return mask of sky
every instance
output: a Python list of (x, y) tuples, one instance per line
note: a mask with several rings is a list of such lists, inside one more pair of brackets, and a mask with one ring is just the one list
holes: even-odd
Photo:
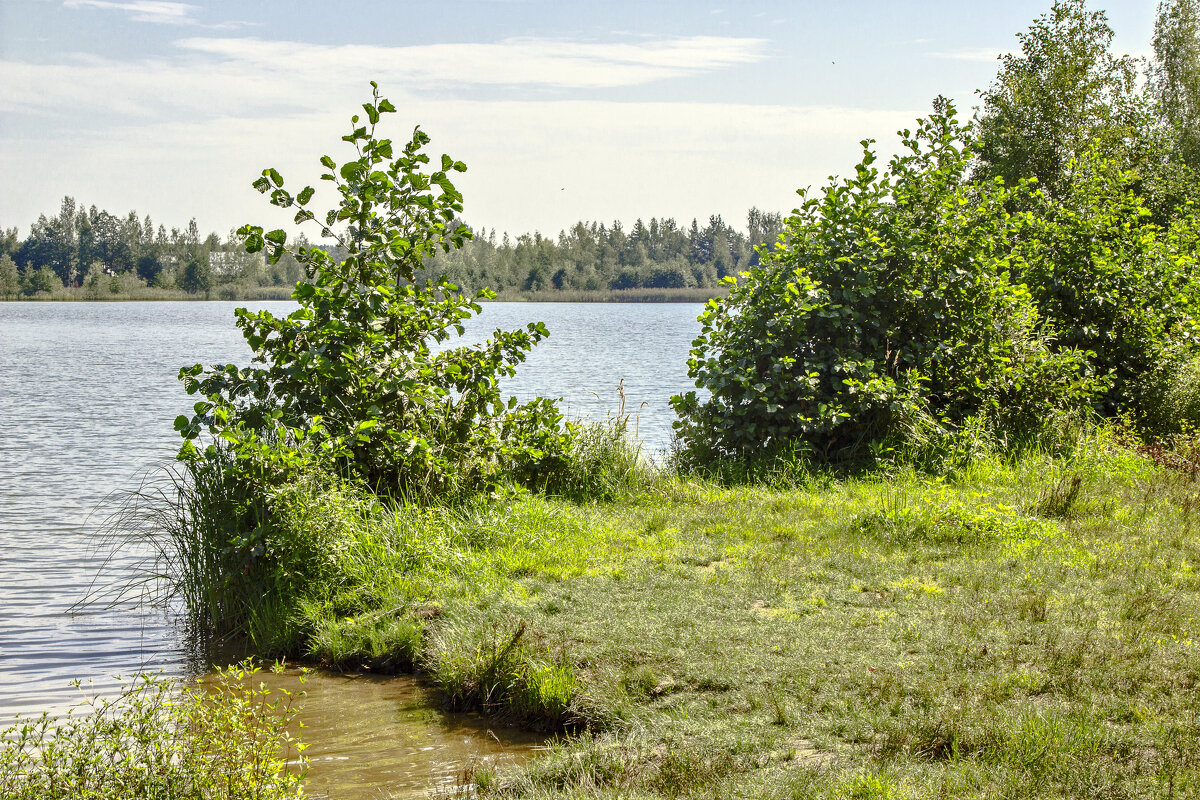
[[(383, 118), (380, 134), (406, 141), (417, 124), (431, 137), (430, 155), (449, 154), (469, 167), (455, 182), (465, 197), (464, 217), (472, 227), (553, 235), (577, 222), (673, 217), (684, 224), (716, 214), (743, 229), (749, 207), (788, 213), (797, 203), (796, 190), (854, 170), (862, 139), (873, 138), (881, 155), (894, 152), (897, 130), (911, 125), (940, 93), (969, 115), (997, 71), (997, 55), (1018, 48), (1016, 35), (1049, 8), (1050, 0), (743, 0), (739, 2), (664, 0), (444, 0), (175, 2), (166, 0), (0, 0), (0, 228), (19, 227), (22, 238), (39, 214), (54, 215), (64, 195), (122, 216), (131, 210), (177, 228), (194, 218), (202, 231), (224, 234), (246, 222), (276, 228), (289, 219), (249, 186), (265, 167), (277, 168), (294, 191), (310, 183), (319, 190), (310, 208), (330, 208), (337, 195), (318, 179), (322, 154), (343, 163), (354, 151), (339, 140), (376, 82), (399, 111)], [(1108, 14), (1118, 53), (1149, 53), (1156, 0), (1092, 0)]]

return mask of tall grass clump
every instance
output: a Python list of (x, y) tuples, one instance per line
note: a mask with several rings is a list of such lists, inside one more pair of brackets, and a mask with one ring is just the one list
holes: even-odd
[(0, 800), (77, 800), (299, 800), (303, 795), (303, 779), (307, 768), (303, 744), (291, 733), (296, 697), (284, 690), (273, 691), (253, 682), (258, 669), (246, 664), (217, 671), (208, 682), (180, 683), (146, 674), (124, 685), (117, 698), (86, 700), (60, 719), (43, 715), (0, 731)]
[(608, 501), (629, 496), (648, 486), (655, 480), (654, 467), (648, 461), (639, 442), (629, 434), (628, 419), (618, 417), (599, 422), (582, 422), (577, 424), (570, 448), (556, 468), (545, 471), (531, 483), (538, 489), (548, 494), (578, 501)]
[(616, 412), (603, 421), (580, 421), (571, 423), (572, 437), (569, 445), (556, 461), (533, 474), (525, 475), (518, 471), (512, 473), (515, 480), (545, 493), (579, 502), (594, 501), (610, 501), (635, 495), (665, 477), (664, 469), (653, 464), (645, 452), (637, 433), (638, 414), (628, 410), (623, 378), (617, 385), (619, 404)]
[(201, 651), (230, 653), (249, 649), (261, 656), (286, 656), (300, 652), (305, 631), (299, 609), (307, 598), (336, 592), (349, 580), (345, 562), (355, 542), (363, 540), (370, 517), (378, 511), (378, 500), (362, 488), (321, 472), (304, 472), (277, 486), (247, 483), (245, 472), (231, 465), (235, 457), (220, 447), (199, 462), (167, 466), (127, 497), (105, 526), (108, 549), (138, 548), (147, 554), (141, 571), (133, 581), (116, 589), (124, 597), (136, 593), (183, 613), (187, 634)]

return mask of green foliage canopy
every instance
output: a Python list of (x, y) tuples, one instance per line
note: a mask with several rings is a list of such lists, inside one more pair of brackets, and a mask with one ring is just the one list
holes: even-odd
[(1109, 415), (1138, 410), (1148, 399), (1140, 395), (1144, 378), (1179, 351), (1193, 349), (1200, 341), (1200, 273), (1197, 269), (1197, 247), (1200, 230), (1194, 208), (1189, 205), (1173, 216), (1165, 227), (1158, 225), (1139, 188), (1140, 176), (1092, 148), (1072, 163), (1072, 178), (1057, 199), (1038, 193), (1032, 195), (1023, 215), (1026, 223), (1014, 244), (1014, 277), (1028, 286), (1041, 315), (1055, 326), (1058, 346), (1085, 350), (1096, 374), (1109, 376), (1109, 386), (1100, 410)]
[(19, 294), (21, 287), (19, 274), (15, 263), (8, 254), (4, 253), (0, 257), (0, 297), (13, 297)]
[(1163, 115), (1176, 133), (1177, 158), (1193, 170), (1200, 170), (1200, 0), (1166, 0), (1159, 4), (1153, 40), (1154, 62), (1150, 83)]
[(1070, 182), (1069, 168), (1085, 151), (1098, 145), (1107, 156), (1121, 154), (1127, 166), (1146, 159), (1139, 151), (1149, 143), (1146, 135), (1154, 115), (1138, 87), (1138, 61), (1128, 56), (1114, 56), (1110, 50), (1113, 33), (1103, 12), (1087, 10), (1086, 0), (1055, 0), (1050, 11), (1036, 19), (1027, 31), (1018, 35), (1022, 52), (1003, 55), (995, 83), (981, 94), (982, 106), (978, 116), (979, 154), (975, 177), (984, 180), (1000, 176), (1010, 186), (1025, 178), (1035, 177), (1052, 196), (1059, 196)]

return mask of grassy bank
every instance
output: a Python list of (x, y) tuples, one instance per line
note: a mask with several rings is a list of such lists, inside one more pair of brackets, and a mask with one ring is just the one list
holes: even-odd
[(610, 501), (580, 504), (528, 494), (451, 509), (390, 508), (341, 488), (295, 492), (280, 508), (293, 533), (325, 531), (326, 576), (289, 610), (278, 612), (268, 650), (292, 650), (331, 667), (421, 672), (453, 708), (476, 708), (506, 721), (570, 734), (559, 746), (519, 771), (496, 775), (481, 767), (471, 777), (486, 795), (545, 797), (1193, 797), (1200, 789), (1195, 620), (1200, 613), (1196, 472), (1171, 469), (1101, 436), (1089, 439), (1069, 458), (1027, 456), (1014, 463), (980, 460), (947, 479), (906, 472), (855, 479), (779, 475), (767, 485), (734, 488), (646, 473)]

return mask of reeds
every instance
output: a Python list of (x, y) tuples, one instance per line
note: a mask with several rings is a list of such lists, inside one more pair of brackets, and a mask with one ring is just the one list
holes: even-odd
[(269, 587), (272, 576), (258, 562), (265, 553), (262, 539), (268, 524), (267, 498), (255, 497), (243, 486), (234, 485), (234, 472), (213, 461), (198, 466), (170, 462), (147, 476), (139, 487), (123, 495), (101, 529), (101, 543), (112, 553), (142, 552), (143, 556), (132, 575), (115, 589), (91, 594), (86, 602), (117, 602), (135, 596), (181, 611), (188, 637), (199, 649), (245, 654), (247, 645), (259, 655), (285, 654), (286, 650), (277, 637), (286, 630), (287, 602)]
[(609, 303), (703, 303), (714, 297), (721, 297), (728, 294), (727, 287), (695, 287), (691, 288), (659, 288), (572, 290), (550, 290), (531, 292), (512, 289), (501, 290), (497, 295), (496, 302), (556, 302), (573, 303), (586, 302)]

